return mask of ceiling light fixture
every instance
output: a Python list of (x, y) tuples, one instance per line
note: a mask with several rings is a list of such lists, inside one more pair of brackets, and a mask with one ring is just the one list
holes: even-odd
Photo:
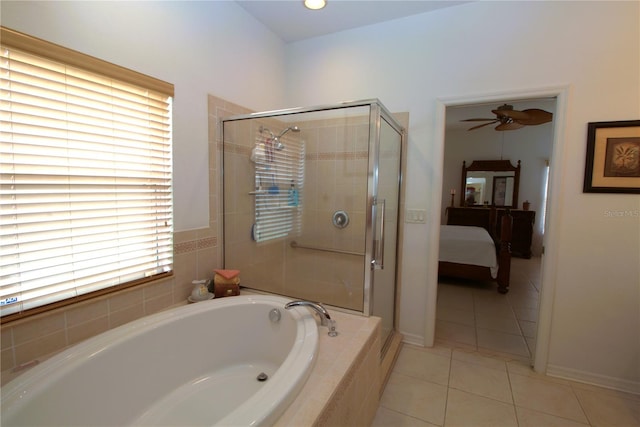
[(314, 10), (318, 10), (324, 8), (326, 5), (326, 0), (304, 0), (304, 5), (309, 9)]

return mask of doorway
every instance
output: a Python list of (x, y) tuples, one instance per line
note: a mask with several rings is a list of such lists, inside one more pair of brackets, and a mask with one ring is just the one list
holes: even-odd
[[(546, 367), (553, 289), (555, 285), (552, 279), (555, 268), (555, 258), (549, 256), (555, 249), (554, 231), (557, 219), (556, 208), (559, 195), (557, 190), (561, 180), (559, 164), (562, 165), (562, 137), (568, 92), (567, 87), (559, 87), (523, 92), (517, 92), (462, 98), (439, 99), (437, 124), (439, 141), (442, 145), (441, 179), (440, 186), (443, 190), (440, 199), (433, 202), (441, 207), (442, 215), (449, 204), (449, 196), (446, 175), (453, 173), (445, 165), (446, 121), (453, 109), (461, 106), (488, 105), (499, 105), (506, 102), (511, 103), (522, 101), (551, 100), (554, 105), (554, 118), (552, 126), (550, 157), (554, 161), (549, 164), (548, 173), (549, 183), (545, 201), (542, 207), (545, 220), (541, 235), (540, 250), (546, 253), (544, 259), (540, 258), (541, 264), (539, 268), (539, 303), (534, 312), (537, 321), (534, 326), (535, 331), (529, 330), (527, 334), (535, 336), (535, 348), (530, 352), (535, 371), (544, 372)], [(433, 310), (427, 320), (427, 338), (432, 331), (431, 339), (435, 342), (437, 319), (437, 315), (438, 285), (437, 274), (433, 274), (430, 295), (434, 296), (428, 303), (429, 308)], [(517, 267), (518, 262), (523, 260), (516, 260), (516, 268), (512, 267), (512, 276), (526, 269)], [(432, 231), (439, 236), (439, 224), (434, 224)], [(461, 162), (455, 173), (460, 180), (459, 171), (462, 167)], [(545, 292), (540, 292), (544, 282)], [(453, 298), (451, 295), (447, 296), (443, 298)], [(530, 306), (527, 311), (532, 314)], [(499, 145), (505, 144), (503, 139)], [(445, 218), (441, 223), (447, 223)], [(525, 324), (530, 327), (531, 323)], [(503, 134), (506, 132), (495, 132)]]

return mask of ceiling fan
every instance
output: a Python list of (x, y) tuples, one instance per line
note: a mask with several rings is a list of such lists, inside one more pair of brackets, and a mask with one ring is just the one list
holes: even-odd
[(496, 118), (474, 118), (462, 120), (463, 121), (488, 121), (486, 123), (469, 128), (468, 130), (474, 130), (492, 124), (499, 123), (495, 128), (496, 131), (502, 131), (519, 129), (525, 126), (538, 125), (552, 121), (553, 114), (549, 112), (539, 109), (526, 109), (522, 111), (514, 110), (512, 105), (507, 104), (503, 104), (496, 109), (491, 111), (496, 115)]

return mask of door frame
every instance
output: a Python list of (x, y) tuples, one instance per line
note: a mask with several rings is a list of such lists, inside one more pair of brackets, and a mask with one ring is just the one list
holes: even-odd
[[(525, 100), (540, 98), (556, 98), (556, 105), (553, 124), (553, 142), (549, 176), (545, 226), (543, 232), (543, 254), (541, 268), (541, 286), (535, 350), (532, 363), (534, 371), (545, 374), (547, 368), (551, 334), (553, 307), (556, 285), (557, 259), (561, 212), (562, 184), (564, 177), (564, 161), (566, 146), (566, 121), (570, 89), (570, 85), (537, 88), (451, 97), (441, 97), (436, 99), (435, 144), (435, 152), (437, 159), (434, 165), (434, 178), (431, 205), (435, 207), (433, 211), (439, 216), (441, 211), (442, 197), (446, 107), (494, 102)], [(437, 268), (427, 278), (427, 306), (425, 324), (425, 346), (433, 346), (435, 338), (437, 290)], [(431, 243), (436, 246), (439, 239), (440, 218), (430, 223), (429, 235), (434, 236)], [(429, 265), (438, 265), (438, 250), (432, 250)]]

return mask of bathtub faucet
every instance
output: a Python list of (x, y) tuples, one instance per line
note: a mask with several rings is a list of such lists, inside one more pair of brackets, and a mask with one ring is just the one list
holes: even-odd
[(285, 309), (290, 309), (294, 307), (300, 306), (304, 306), (308, 307), (312, 309), (319, 315), (321, 322), (321, 326), (327, 326), (329, 329), (329, 335), (333, 337), (338, 335), (336, 330), (335, 321), (331, 319), (330, 315), (326, 309), (322, 304), (314, 302), (303, 300), (296, 300), (290, 302), (285, 305)]

